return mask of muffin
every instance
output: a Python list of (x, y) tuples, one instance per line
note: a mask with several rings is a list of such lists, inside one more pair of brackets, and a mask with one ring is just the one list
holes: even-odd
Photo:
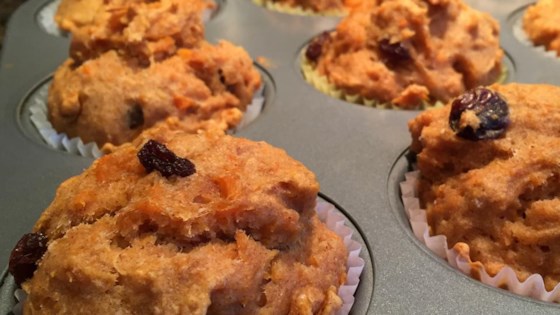
[[(493, 277), (506, 267), (512, 268), (520, 283), (535, 274), (542, 276), (546, 290), (551, 291), (560, 282), (560, 269), (557, 263), (560, 259), (560, 216), (558, 212), (560, 201), (560, 154), (555, 152), (560, 143), (560, 127), (557, 122), (560, 117), (560, 88), (546, 85), (508, 84), (470, 90), (445, 107), (423, 112), (408, 124), (413, 140), (410, 149), (415, 154), (420, 175), (417, 189), (421, 208), (426, 210), (427, 221), (431, 235), (446, 235), (448, 245), (462, 256), (468, 258), (471, 274), (478, 279), (484, 272)], [(528, 289), (519, 293), (543, 298), (538, 289)]]
[(144, 130), (168, 119), (175, 119), (173, 125), (184, 131), (195, 133), (199, 131), (218, 130), (224, 132), (237, 126), (242, 119), (243, 114), (261, 85), (261, 78), (250, 57), (243, 49), (225, 41), (212, 45), (204, 40), (204, 28), (200, 18), (200, 12), (204, 7), (205, 2), (197, 0), (126, 1), (112, 0), (103, 4), (103, 8), (97, 11), (91, 21), (72, 30), (73, 36), (69, 58), (56, 71), (48, 94), (48, 120), (56, 131), (72, 138), (76, 137), (84, 143), (94, 142), (99, 146), (116, 146), (132, 140)]
[[(69, 32), (74, 32), (83, 27), (87, 27), (93, 24), (100, 26), (104, 18), (110, 18), (113, 24), (109, 27), (117, 27), (125, 23), (127, 19), (134, 20), (138, 9), (142, 10), (148, 7), (155, 7), (159, 8), (159, 12), (142, 21), (137, 20), (135, 25), (140, 26), (140, 30), (146, 26), (145, 23), (158, 24), (163, 27), (159, 31), (165, 30), (169, 31), (170, 27), (177, 28), (181, 28), (185, 21), (175, 20), (167, 20), (164, 26), (160, 21), (165, 20), (166, 15), (165, 11), (172, 5), (174, 10), (181, 12), (188, 12), (196, 10), (201, 14), (203, 9), (214, 9), (217, 5), (212, 1), (186, 0), (187, 1), (163, 0), (154, 1), (142, 0), (62, 0), (58, 6), (53, 19), (61, 30)], [(138, 27), (135, 31), (139, 31)]]
[(446, 102), (468, 89), (481, 85), (487, 85), (497, 81), (502, 72), (502, 59), (504, 54), (499, 45), (499, 25), (490, 15), (471, 9), (460, 0), (435, 1), (407, 0), (384, 0), (377, 3), (367, 2), (344, 19), (333, 32), (320, 35), (311, 42), (305, 52), (303, 71), (307, 80), (321, 90), (344, 99), (362, 104), (392, 106), (404, 109), (415, 109), (427, 104), (433, 104), (438, 101)]
[(107, 143), (118, 145), (133, 139), (142, 131), (169, 117), (177, 117), (183, 130), (194, 132), (201, 130), (218, 129), (224, 131), (237, 125), (241, 119), (246, 108), (261, 83), (260, 75), (254, 67), (251, 59), (243, 49), (224, 41), (214, 45), (203, 42), (195, 49), (181, 49), (173, 56), (153, 64), (146, 68), (133, 64), (113, 50), (107, 51), (97, 58), (89, 60), (81, 64), (70, 58), (56, 71), (48, 95), (48, 117), (56, 131), (65, 133), (71, 137), (78, 137), (86, 143), (92, 141), (97, 143), (100, 147)]
[(201, 0), (161, 0), (157, 1), (135, 0), (113, 0), (103, 5), (102, 9), (98, 10), (90, 22), (72, 29), (72, 40), (70, 52), (71, 58), (79, 63), (95, 58), (109, 50), (115, 50), (120, 54), (141, 64), (148, 65), (152, 62), (162, 60), (172, 55), (180, 48), (194, 48), (204, 39), (204, 29), (201, 17), (207, 3)]
[[(284, 152), (267, 144), (215, 134), (191, 135), (180, 132), (159, 133), (147, 141), (142, 137), (99, 159), (82, 174), (66, 181), (58, 189), (54, 200), (38, 220), (30, 237), (44, 240), (38, 243), (45, 251), (38, 259), (36, 270), (24, 276), (14, 273), (28, 295), (24, 305), (24, 312), (62, 313), (144, 314), (151, 313), (228, 314), (287, 313), (298, 314), (333, 314), (342, 305), (336, 289), (345, 281), (347, 252), (341, 239), (318, 220), (314, 208), (319, 186), (311, 172)], [(18, 270), (17, 254), (13, 254), (10, 271)], [(16, 249), (29, 250), (20, 243)]]
[(560, 2), (552, 0), (540, 0), (527, 9), (523, 17), (523, 29), (531, 41), (538, 46), (543, 46), (548, 50), (556, 52), (556, 54), (560, 56), (560, 26), (557, 21), (560, 21)]

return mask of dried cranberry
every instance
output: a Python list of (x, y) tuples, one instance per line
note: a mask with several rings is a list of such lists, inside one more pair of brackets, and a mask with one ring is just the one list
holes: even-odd
[(167, 178), (173, 175), (176, 175), (182, 177), (190, 176), (196, 172), (195, 165), (187, 159), (178, 157), (163, 144), (153, 140), (149, 140), (142, 148), (137, 155), (141, 163), (148, 173), (154, 170), (159, 171), (163, 176)]
[[(506, 129), (509, 124), (509, 111), (507, 102), (496, 92), (483, 87), (478, 87), (464, 93), (453, 101), (449, 118), (449, 124), (452, 130), (460, 137), (471, 140), (495, 139), (504, 134)], [(463, 115), (470, 112), (472, 118), (466, 117), (462, 119)]]
[(37, 261), (41, 259), (47, 249), (48, 238), (41, 233), (29, 233), (22, 236), (12, 251), (9, 262), (9, 272), (13, 275), (15, 282), (19, 285), (33, 276), (33, 274), (37, 267)]
[(128, 126), (131, 129), (135, 129), (143, 125), (144, 123), (144, 116), (142, 108), (139, 104), (135, 104), (128, 110), (127, 114)]
[(379, 43), (379, 48), (381, 57), (385, 63), (394, 66), (401, 64), (408, 61), (412, 59), (410, 53), (406, 47), (404, 46), (402, 42), (390, 43), (389, 39), (382, 39)]
[(316, 62), (321, 55), (322, 53), (322, 49), (324, 45), (328, 40), (330, 38), (330, 34), (327, 30), (318, 36), (314, 38), (308, 46), (306, 50), (305, 55), (308, 60), (312, 62)]

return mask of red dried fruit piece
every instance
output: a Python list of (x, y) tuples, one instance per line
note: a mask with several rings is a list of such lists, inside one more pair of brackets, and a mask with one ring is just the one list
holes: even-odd
[(33, 276), (33, 274), (37, 267), (37, 263), (43, 256), (47, 249), (48, 238), (41, 233), (26, 233), (18, 242), (10, 255), (9, 266), (9, 271), (14, 277), (16, 284), (20, 285), (25, 281)]
[(133, 104), (133, 106), (129, 109), (127, 113), (127, 117), (128, 127), (131, 129), (135, 129), (143, 125), (144, 123), (144, 118), (143, 111), (142, 107), (138, 104)]
[[(509, 111), (507, 102), (496, 92), (483, 87), (478, 87), (464, 93), (453, 101), (449, 118), (449, 127), (460, 137), (470, 140), (474, 140), (495, 139), (503, 135), (509, 123)], [(461, 118), (465, 115), (470, 115), (463, 118)]]
[(162, 175), (167, 178), (173, 175), (184, 177), (190, 176), (196, 172), (195, 165), (187, 159), (178, 157), (163, 144), (153, 140), (149, 140), (142, 148), (137, 155), (141, 163), (148, 173), (156, 169)]
[(326, 31), (314, 38), (308, 46), (306, 50), (305, 55), (308, 60), (312, 62), (316, 62), (321, 55), (323, 46), (330, 38), (330, 32)]
[(390, 43), (388, 39), (384, 39), (379, 42), (379, 48), (380, 54), (382, 58), (385, 63), (391, 66), (395, 66), (403, 63), (408, 61), (412, 59), (410, 53), (406, 47), (401, 43), (403, 42)]

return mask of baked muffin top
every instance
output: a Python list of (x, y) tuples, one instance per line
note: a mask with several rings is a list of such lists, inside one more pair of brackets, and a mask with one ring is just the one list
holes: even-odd
[(148, 142), (142, 137), (101, 158), (82, 174), (68, 180), (60, 186), (52, 203), (41, 216), (34, 229), (48, 237), (48, 248), (31, 279), (22, 284), (28, 295), (24, 310), (52, 313), (108, 313), (139, 314), (152, 313), (178, 314), (233, 313), (258, 314), (270, 312), (332, 314), (342, 305), (336, 289), (345, 281), (346, 250), (340, 238), (324, 226), (317, 218), (314, 207), (319, 186), (311, 172), (284, 152), (265, 143), (213, 134), (190, 135), (175, 131), (147, 133)]
[[(477, 98), (497, 102), (496, 95), (507, 103), (508, 115), (498, 118), (503, 122), (501, 134), (495, 134), (494, 138), (475, 140), (471, 137), (459, 136), (450, 128), (450, 114), (453, 110), (450, 105), (422, 113), (408, 124), (413, 138), (411, 149), (417, 155), (417, 164), (421, 174), (419, 188), (420, 206), (427, 210), (427, 217), (432, 235), (446, 235), (449, 245), (470, 256), (472, 260), (479, 263), (472, 265), (476, 269), (481, 263), (490, 275), (494, 275), (504, 266), (511, 266), (521, 281), (535, 273), (542, 274), (547, 289), (551, 290), (560, 280), (560, 271), (557, 262), (560, 258), (560, 206), (560, 152), (556, 152), (560, 146), (560, 88), (544, 85), (507, 84), (490, 86), (492, 97)], [(465, 110), (463, 127), (468, 125), (469, 110)], [(485, 122), (472, 124), (484, 128)], [(487, 117), (498, 116), (495, 111)]]
[(201, 19), (203, 10), (209, 5), (202, 0), (160, 0), (156, 1), (136, 0), (112, 0), (103, 4), (97, 11), (90, 22), (71, 29), (72, 37), (70, 52), (71, 58), (80, 63), (98, 56), (109, 50), (114, 50), (128, 59), (145, 66), (173, 55), (180, 48), (194, 48), (204, 40), (204, 27)]
[(560, 57), (560, 24), (557, 22), (560, 21), (560, 2), (552, 0), (539, 0), (533, 5), (527, 8), (523, 17), (523, 27), (526, 33), (535, 45), (543, 45), (549, 50), (555, 51)]
[(470, 8), (460, 0), (437, 1), (433, 0), (385, 0), (364, 2), (361, 7), (355, 10), (338, 25), (336, 30), (321, 40), (321, 47), (316, 54), (312, 54), (311, 62), (316, 64), (316, 68), (319, 73), (326, 76), (330, 82), (347, 94), (355, 95), (385, 103), (389, 102), (401, 108), (417, 108), (423, 102), (447, 101), (470, 88), (495, 82), (500, 75), (503, 53), (499, 45), (499, 27), (497, 22), (489, 15)]

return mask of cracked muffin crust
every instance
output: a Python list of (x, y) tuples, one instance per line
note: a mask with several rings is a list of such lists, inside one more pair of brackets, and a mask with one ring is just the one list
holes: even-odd
[(558, 210), (560, 202), (560, 154), (557, 149), (560, 145), (560, 129), (557, 122), (560, 117), (560, 88), (546, 85), (531, 85), (509, 84), (504, 86), (496, 85), (489, 88), (500, 95), (509, 108), (509, 123), (504, 133), (493, 139), (474, 140), (458, 136), (450, 127), (450, 106), (423, 112), (408, 124), (413, 138), (411, 149), (417, 155), (417, 165), (421, 175), (418, 193), (422, 209), (426, 209), (431, 235), (445, 235), (449, 245), (468, 258), (470, 254), (473, 276), (477, 277), (477, 271), (484, 267), (492, 277), (505, 266), (512, 267), (521, 282), (536, 273), (542, 276), (547, 290), (552, 290), (560, 281), (560, 270), (557, 263), (560, 258), (560, 214)]
[(545, 46), (547, 50), (555, 51), (558, 56), (560, 56), (560, 26), (558, 22), (560, 19), (560, 2), (552, 0), (540, 0), (527, 9), (523, 17), (523, 28), (530, 39), (535, 45), (540, 45)]
[(333, 314), (342, 305), (336, 289), (345, 281), (347, 252), (341, 239), (318, 220), (314, 208), (319, 186), (311, 172), (284, 152), (265, 143), (212, 134), (190, 135), (179, 132), (149, 134), (179, 157), (190, 160), (197, 170), (193, 175), (164, 177), (157, 171), (148, 172), (135, 156), (145, 148), (142, 137), (101, 158), (82, 174), (68, 180), (61, 185), (52, 204), (47, 208), (35, 226), (35, 232), (41, 232), (49, 239), (48, 248), (32, 278), (22, 284), (28, 295), (24, 307), (25, 313), (68, 313), (177, 314), (181, 313), (198, 314), (267, 314), (271, 313), (296, 314)]
[(472, 9), (460, 0), (437, 1), (433, 0), (383, 0), (385, 1), (364, 2), (360, 8), (355, 10), (337, 26), (336, 30), (322, 39), (315, 51), (307, 55), (308, 60), (319, 74), (326, 77), (330, 83), (347, 95), (355, 95), (362, 99), (374, 100), (380, 103), (390, 103), (401, 108), (418, 108), (423, 102), (434, 103), (438, 101), (446, 102), (468, 89), (493, 83), (499, 78), (502, 68), (502, 58), (504, 54), (499, 45), (499, 27), (497, 22), (487, 14)]

